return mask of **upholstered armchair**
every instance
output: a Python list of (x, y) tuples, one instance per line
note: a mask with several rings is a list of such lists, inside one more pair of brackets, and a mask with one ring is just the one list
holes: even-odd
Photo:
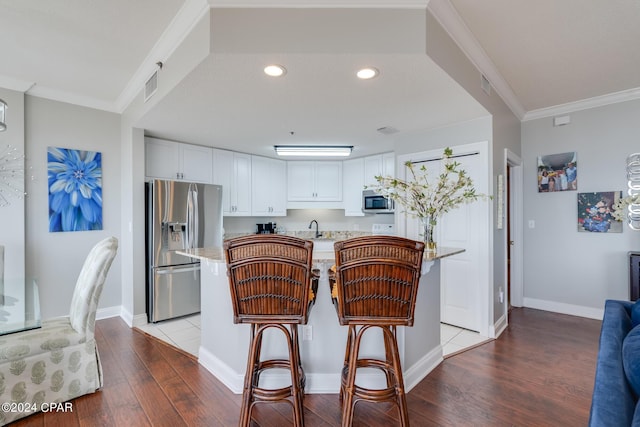
[(5, 424), (36, 412), (45, 404), (56, 402), (64, 402), (86, 394), (92, 393), (101, 388), (103, 384), (102, 369), (94, 336), (96, 311), (106, 276), (117, 252), (118, 242), (114, 236), (98, 242), (89, 253), (78, 277), (71, 303), (70, 316), (42, 321), (42, 328), (0, 336), (0, 404), (9, 403), (29, 403), (29, 405), (16, 405), (11, 409), (26, 408), (23, 412), (16, 411), (6, 412), (0, 409), (0, 424)]

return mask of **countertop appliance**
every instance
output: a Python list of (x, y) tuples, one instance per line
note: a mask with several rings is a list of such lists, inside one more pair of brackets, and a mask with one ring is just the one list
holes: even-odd
[(378, 194), (372, 190), (364, 190), (362, 194), (362, 211), (365, 213), (379, 213), (389, 214), (394, 213), (394, 201), (382, 195)]
[(178, 181), (154, 180), (146, 183), (146, 259), (147, 311), (149, 322), (155, 322), (200, 312), (200, 261), (177, 254), (177, 250), (192, 248), (222, 246), (223, 233), (222, 194), (222, 186)]
[(270, 223), (257, 224), (257, 230), (256, 234), (275, 234), (276, 232), (276, 223), (268, 222)]

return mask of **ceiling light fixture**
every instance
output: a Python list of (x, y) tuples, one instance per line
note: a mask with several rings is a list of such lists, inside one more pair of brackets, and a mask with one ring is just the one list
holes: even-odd
[(264, 73), (272, 77), (280, 77), (286, 74), (286, 70), (283, 66), (275, 64), (267, 65), (264, 69)]
[(379, 71), (376, 68), (372, 67), (367, 67), (361, 69), (357, 71), (356, 76), (361, 79), (365, 80), (367, 79), (371, 79), (379, 75)]
[(5, 117), (6, 113), (7, 105), (1, 98), (0, 101), (0, 131), (5, 131), (6, 129), (6, 124)]
[(275, 145), (274, 148), (278, 156), (303, 156), (326, 157), (345, 157), (351, 154), (353, 146), (330, 146), (308, 145)]

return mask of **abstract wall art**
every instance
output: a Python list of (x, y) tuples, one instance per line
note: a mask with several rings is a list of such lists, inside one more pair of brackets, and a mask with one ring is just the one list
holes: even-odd
[(100, 152), (52, 147), (48, 147), (47, 157), (48, 161), (49, 230), (51, 232), (102, 230), (102, 157)]

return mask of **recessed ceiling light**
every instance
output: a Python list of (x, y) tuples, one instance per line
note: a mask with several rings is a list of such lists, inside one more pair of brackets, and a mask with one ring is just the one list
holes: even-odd
[(286, 74), (286, 70), (283, 66), (275, 64), (271, 64), (273, 65), (269, 65), (264, 68), (264, 73), (272, 77), (278, 77), (282, 76)]
[(379, 72), (376, 68), (372, 67), (367, 67), (359, 70), (358, 70), (356, 74), (358, 78), (363, 79), (371, 79), (377, 76), (378, 76)]

